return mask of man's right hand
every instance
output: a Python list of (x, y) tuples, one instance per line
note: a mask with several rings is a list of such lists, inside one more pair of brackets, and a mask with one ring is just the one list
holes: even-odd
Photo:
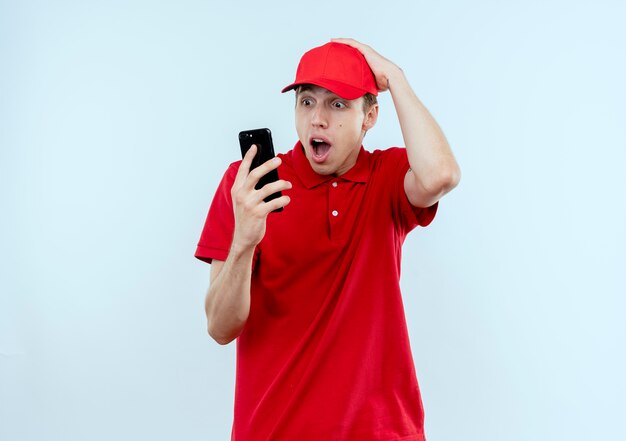
[(255, 186), (264, 175), (280, 166), (281, 162), (280, 158), (276, 157), (268, 161), (251, 171), (250, 167), (258, 148), (254, 144), (244, 156), (236, 176), (231, 192), (235, 221), (235, 228), (232, 245), (232, 249), (241, 250), (253, 248), (261, 241), (265, 234), (266, 228), (266, 221), (268, 214), (277, 209), (286, 206), (290, 201), (290, 197), (285, 195), (267, 202), (263, 201), (267, 197), (276, 192), (290, 189), (292, 186), (290, 182), (284, 180), (280, 180), (266, 185), (256, 191)]

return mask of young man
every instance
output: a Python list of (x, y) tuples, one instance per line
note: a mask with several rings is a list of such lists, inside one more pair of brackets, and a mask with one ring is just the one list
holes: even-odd
[[(255, 149), (228, 168), (213, 200), (195, 256), (212, 264), (210, 285), (205, 304), (209, 334), (221, 345), (237, 339), (237, 364), (233, 440), (424, 440), (422, 403), (414, 369), (399, 286), (401, 246), (407, 234), (418, 225), (427, 226), (435, 215), (438, 200), (459, 183), (459, 168), (441, 130), (411, 89), (401, 69), (367, 46), (350, 39), (338, 39), (303, 54), (294, 82), (282, 91), (296, 89), (295, 120), (299, 140), (293, 149), (249, 172)], [(390, 90), (407, 147), (366, 152), (361, 145), (366, 132), (374, 126), (378, 115), (377, 92)], [(267, 171), (278, 169), (281, 180), (255, 191), (255, 185)], [(284, 195), (265, 204), (264, 197), (281, 190)], [(285, 206), (283, 212), (271, 212)]]

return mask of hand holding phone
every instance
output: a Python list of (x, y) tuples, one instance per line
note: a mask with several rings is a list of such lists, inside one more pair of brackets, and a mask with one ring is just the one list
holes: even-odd
[[(271, 131), (267, 128), (260, 129), (246, 130), (239, 133), (239, 140), (242, 157), (245, 155), (252, 145), (256, 145), (257, 151), (251, 165), (250, 171), (271, 159), (275, 156), (271, 134)], [(255, 186), (255, 189), (260, 189), (267, 184), (279, 180), (278, 172), (275, 168), (263, 176)], [(265, 198), (264, 201), (267, 202), (282, 196), (282, 192), (276, 192)], [(281, 208), (273, 211), (283, 211)]]

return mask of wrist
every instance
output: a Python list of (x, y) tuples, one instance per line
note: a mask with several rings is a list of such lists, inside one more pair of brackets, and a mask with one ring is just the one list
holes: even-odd
[(255, 248), (256, 248), (256, 244), (248, 242), (238, 240), (234, 238), (231, 244), (229, 254), (235, 259), (251, 258), (253, 256)]
[(387, 73), (386, 77), (388, 84), (387, 84), (390, 90), (395, 87), (396, 88), (402, 84), (407, 82), (406, 76), (404, 75), (404, 71), (398, 66), (394, 65), (394, 67)]

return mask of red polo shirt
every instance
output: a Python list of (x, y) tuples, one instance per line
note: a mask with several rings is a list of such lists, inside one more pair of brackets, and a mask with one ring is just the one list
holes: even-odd
[[(424, 440), (422, 403), (413, 363), (399, 285), (402, 244), (408, 232), (418, 225), (427, 226), (436, 214), (437, 204), (427, 209), (414, 208), (408, 202), (403, 187), (404, 177), (409, 168), (406, 152), (402, 147), (371, 152), (361, 149), (355, 166), (340, 177), (318, 175), (312, 170), (299, 142), (294, 149), (281, 156), (280, 176), (294, 185), (287, 193), (292, 201), (282, 212), (268, 215), (266, 236), (257, 247), (252, 277), (251, 308), (247, 323), (237, 341), (237, 362), (233, 440), (359, 440)], [(240, 161), (228, 168), (213, 200), (195, 256), (209, 262), (213, 259), (226, 260), (232, 239), (234, 224), (230, 192)]]

